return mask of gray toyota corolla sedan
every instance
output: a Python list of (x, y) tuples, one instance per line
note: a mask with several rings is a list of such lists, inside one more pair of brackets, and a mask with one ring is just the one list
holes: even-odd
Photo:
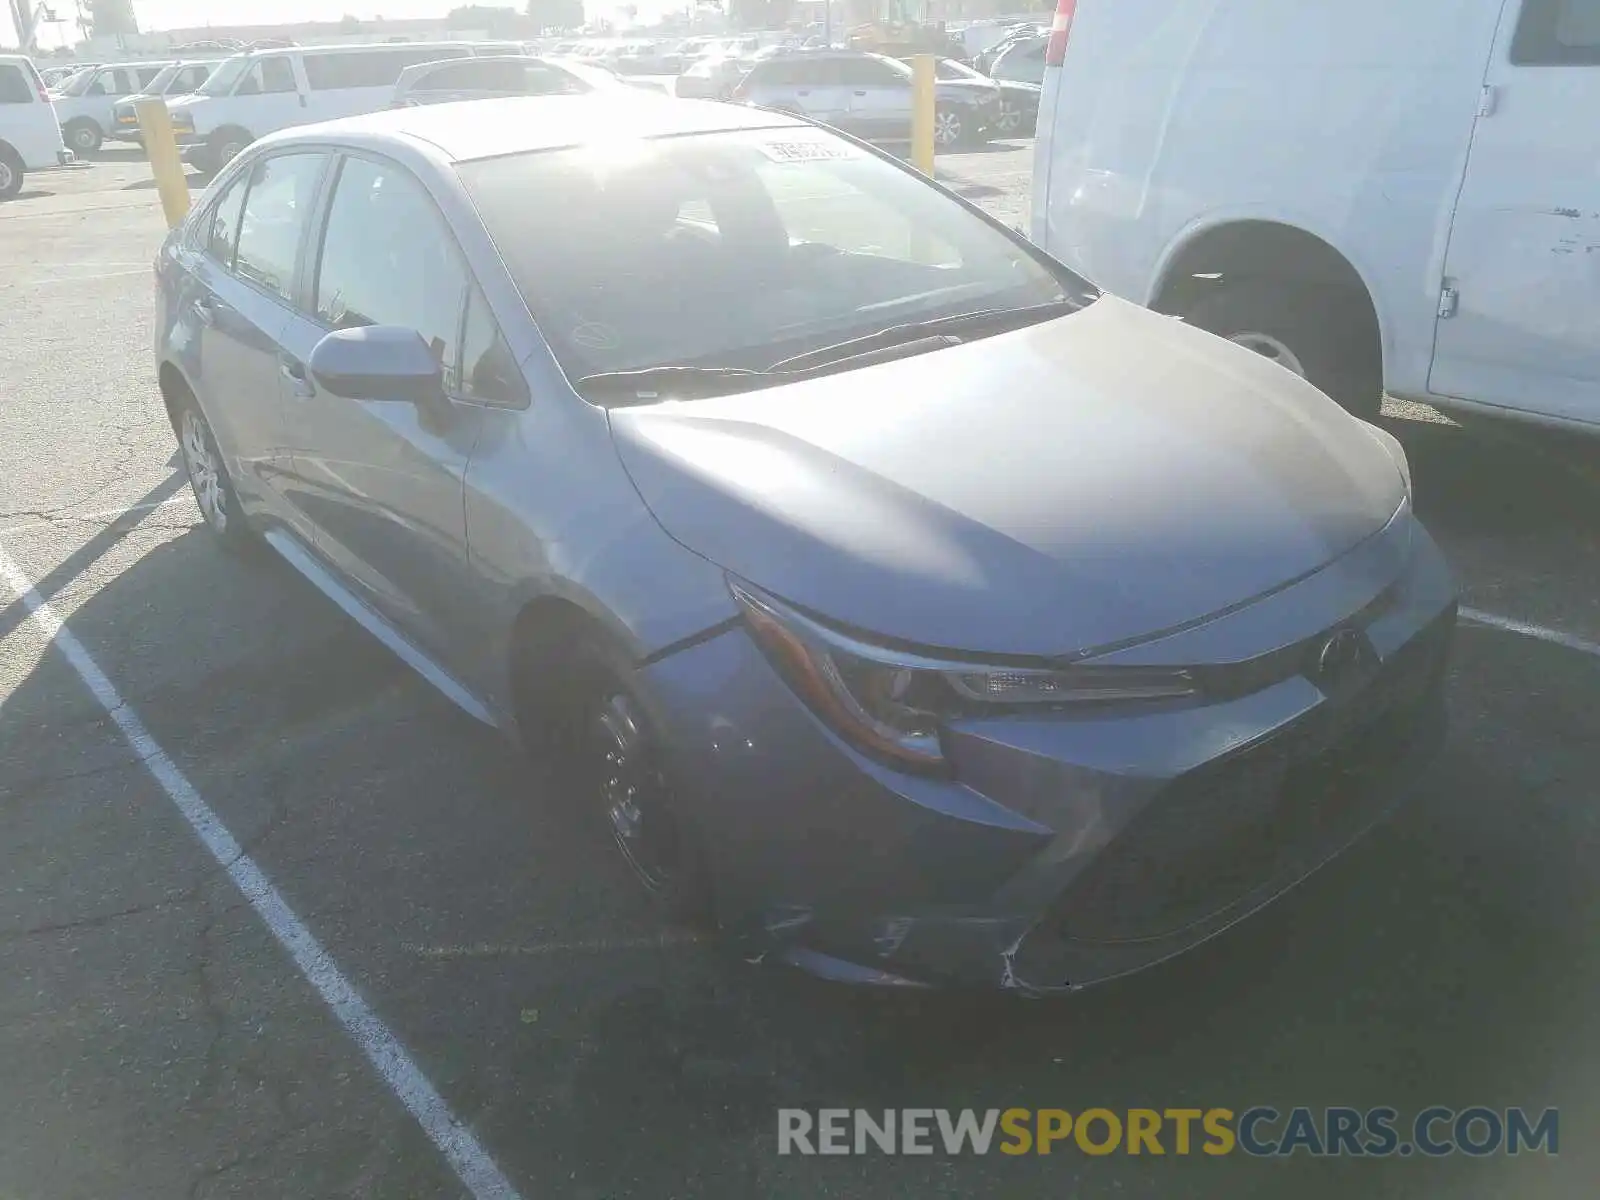
[(1455, 590), (1436, 546), (1414, 517), (1402, 448), (1269, 360), (1098, 291), (970, 205), (873, 149), (785, 115), (706, 103), (581, 95), (425, 107), (295, 130), (258, 141), (221, 174), (159, 254), (155, 353), (161, 389), (205, 520), (225, 544), (268, 546), (468, 713), (548, 756), (651, 893), (674, 915), (697, 914), (769, 956), (844, 980), (1060, 990), (1131, 971), (1204, 941), (1309, 874), (1389, 811), (1439, 745)]

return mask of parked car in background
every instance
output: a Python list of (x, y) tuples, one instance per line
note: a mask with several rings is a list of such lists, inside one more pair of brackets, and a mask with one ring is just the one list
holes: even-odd
[[(799, 114), (870, 140), (905, 140), (911, 133), (913, 68), (898, 60), (864, 52), (823, 50), (795, 52), (757, 63), (736, 88), (732, 97), (743, 103)], [(1001, 108), (1001, 90), (994, 82), (975, 75), (939, 79), (936, 83), (935, 142), (942, 148), (978, 140), (995, 131)]]
[(596, 65), (557, 61), (531, 56), (495, 55), (420, 64), (405, 68), (396, 86), (391, 106), (396, 108), (437, 103), (527, 95), (579, 94), (594, 91), (615, 91), (630, 95), (642, 92), (662, 94), (655, 89), (640, 86)]
[(66, 66), (56, 66), (39, 69), (39, 74), (47, 88), (54, 88), (65, 83), (69, 79), (80, 72), (90, 70), (100, 64), (74, 64)]
[(181, 62), (170, 64), (160, 72), (140, 94), (131, 96), (114, 104), (112, 128), (107, 131), (107, 138), (136, 142), (142, 141), (136, 106), (142, 99), (157, 97), (165, 98), (192, 94), (202, 85), (216, 66), (216, 62)]
[(1017, 43), (1046, 36), (1047, 31), (1035, 25), (1014, 25), (1008, 27), (995, 39), (982, 50), (972, 55), (972, 66), (988, 75), (991, 72), (995, 61), (1000, 55)]
[(994, 136), (1005, 137), (1027, 136), (1034, 133), (1042, 90), (1039, 85), (1010, 80), (994, 80), (961, 62), (941, 58), (936, 65), (936, 78), (947, 82), (966, 81), (999, 87), (999, 101), (990, 131)]
[(675, 915), (712, 923), (761, 955), (841, 980), (1061, 991), (1140, 969), (1201, 944), (1278, 896), (1364, 834), (1402, 799), (1440, 746), (1456, 594), (1440, 553), (1414, 514), (1400, 443), (1245, 349), (1107, 294), (896, 159), (792, 117), (719, 103), (638, 104), (590, 94), (392, 112), (277, 135), (249, 148), (157, 252), (155, 369), (203, 522), (226, 544), (262, 541), (467, 713), (518, 737), (551, 767), (552, 794), (583, 806), (645, 890)]
[(101, 66), (73, 77), (54, 94), (56, 113), (66, 145), (78, 155), (96, 152), (115, 125), (115, 108), (117, 103), (129, 96), (143, 93), (170, 63), (164, 62), (142, 62)]
[(478, 54), (501, 54), (508, 43), (435, 42), (319, 46), (248, 52), (223, 60), (196, 93), (169, 102), (173, 126), (188, 159), (203, 170), (213, 173), (256, 138), (285, 127), (384, 109), (390, 105), (401, 73), (409, 66)]
[(1374, 415), (1384, 391), (1446, 407), (1600, 432), (1600, 124), (1586, 115), (1600, 110), (1600, 7), (1586, 0), (1345, 0), (1333, 5), (1285, 5), (1264, 23), (1259, 3), (1219, 0), (1199, 12), (1182, 0), (1082, 0), (1053, 42), (1034, 170), (1033, 231), (1040, 244), (1117, 293), (1244, 344), (1308, 379), (1361, 415)]
[(735, 87), (754, 65), (756, 50), (751, 50), (747, 56), (728, 53), (714, 52), (701, 57), (688, 65), (674, 81), (673, 87), (675, 95), (685, 98), (726, 100), (731, 98)]
[(53, 103), (31, 60), (26, 56), (0, 54), (0, 201), (12, 200), (22, 189), (26, 172), (64, 165), (72, 160), (72, 153), (65, 148)]
[(1029, 83), (1041, 86), (1043, 79), (1048, 38), (1041, 36), (1026, 36), (1011, 42), (993, 60), (987, 72), (994, 79)]

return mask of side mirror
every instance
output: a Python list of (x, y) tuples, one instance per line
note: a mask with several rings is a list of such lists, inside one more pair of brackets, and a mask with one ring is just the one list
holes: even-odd
[(339, 397), (377, 401), (402, 401), (435, 410), (445, 401), (441, 368), (432, 350), (416, 330), (398, 326), (375, 325), (331, 331), (314, 346), (308, 364), (315, 381), (328, 392)]

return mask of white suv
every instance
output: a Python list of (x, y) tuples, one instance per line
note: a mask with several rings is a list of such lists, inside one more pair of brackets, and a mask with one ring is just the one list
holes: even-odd
[(64, 148), (56, 115), (43, 83), (29, 58), (18, 55), (0, 55), (0, 201), (12, 199), (20, 192), (26, 171), (59, 166), (72, 161), (73, 155)]
[(1183, 318), (1277, 359), (1362, 415), (1375, 413), (1381, 390), (1434, 403), (1592, 430), (1600, 422), (1600, 2), (1574, 0), (1061, 0), (1047, 58), (1035, 161), (1032, 235), (1044, 248), (1115, 293)]

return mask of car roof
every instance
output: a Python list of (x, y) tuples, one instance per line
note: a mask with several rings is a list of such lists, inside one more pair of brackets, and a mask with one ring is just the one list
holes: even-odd
[(278, 145), (299, 141), (345, 140), (353, 144), (377, 145), (387, 141), (417, 140), (429, 143), (454, 162), (553, 149), (609, 139), (649, 138), (759, 128), (810, 127), (810, 123), (781, 113), (716, 102), (670, 98), (641, 91), (638, 95), (617, 93), (503, 98), (390, 110), (289, 129), (262, 140)]

